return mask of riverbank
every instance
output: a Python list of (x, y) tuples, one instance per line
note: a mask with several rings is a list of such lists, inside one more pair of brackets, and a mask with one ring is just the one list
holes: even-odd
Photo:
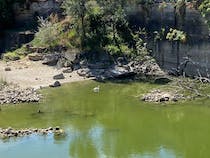
[[(6, 61), (0, 61), (0, 77), (1, 79), (9, 84), (16, 84), (23, 88), (28, 88), (28, 87), (36, 89), (39, 89), (43, 87), (47, 87), (55, 82), (55, 79), (53, 79), (53, 76), (60, 74), (61, 74), (64, 69), (57, 69), (56, 67), (44, 65), (43, 66), (42, 61), (31, 61), (27, 58), (26, 58), (16, 61), (4, 62)], [(72, 73), (64, 73), (64, 79), (58, 81), (61, 83), (66, 83), (70, 82), (83, 81), (88, 79), (80, 76), (75, 72), (70, 72)]]
[[(153, 102), (157, 103), (164, 102), (176, 102), (180, 100), (191, 100), (200, 97), (208, 97), (210, 96), (205, 94), (205, 88), (206, 86), (199, 81), (183, 78), (170, 77), (164, 72), (160, 68), (157, 64), (151, 60), (146, 61), (142, 62), (132, 61), (127, 63), (123, 63), (119, 62), (116, 64), (105, 67), (100, 65), (106, 65), (102, 62), (93, 64), (85, 63), (81, 58), (78, 63), (73, 64), (67, 67), (59, 67), (59, 60), (55, 61), (54, 66), (43, 64), (47, 60), (43, 60), (34, 61), (27, 57), (16, 61), (11, 61), (7, 62), (3, 61), (0, 61), (0, 75), (2, 82), (7, 83), (0, 89), (0, 104), (15, 104), (25, 102), (39, 102), (42, 97), (36, 90), (46, 87), (56, 87), (60, 86), (64, 83), (69, 83), (73, 82), (89, 80), (94, 79), (101, 81), (108, 79), (112, 79), (116, 80), (120, 79), (132, 78), (135, 80), (142, 80), (161, 85), (158, 89), (153, 90), (143, 96), (141, 100), (148, 102)], [(55, 55), (53, 54), (49, 56), (55, 57)], [(51, 60), (55, 58), (50, 58)], [(40, 56), (36, 56), (36, 58)]]

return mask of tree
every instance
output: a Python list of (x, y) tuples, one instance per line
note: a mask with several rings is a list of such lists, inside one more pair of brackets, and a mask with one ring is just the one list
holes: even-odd
[[(82, 48), (84, 47), (86, 38), (86, 32), (85, 21), (85, 17), (87, 13), (86, 2), (87, 4), (88, 0), (65, 0), (63, 3), (62, 7), (65, 9), (67, 15), (74, 17), (74, 20), (78, 22), (75, 22), (75, 24), (77, 24), (78, 29), (81, 29), (82, 31), (81, 39), (82, 37), (81, 44)], [(76, 20), (78, 19), (79, 21)]]

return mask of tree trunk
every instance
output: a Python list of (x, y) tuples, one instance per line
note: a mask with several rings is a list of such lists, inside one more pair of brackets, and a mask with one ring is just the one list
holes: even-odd
[(179, 69), (180, 63), (180, 42), (178, 41), (176, 42), (177, 48), (177, 71)]
[(86, 38), (86, 34), (84, 22), (84, 16), (81, 17), (82, 33), (82, 42), (81, 45), (83, 50), (85, 46), (86, 41), (85, 43)]

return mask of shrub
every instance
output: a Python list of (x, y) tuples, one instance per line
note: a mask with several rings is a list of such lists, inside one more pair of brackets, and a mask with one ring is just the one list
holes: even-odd
[(64, 46), (68, 48), (72, 48), (79, 47), (79, 41), (78, 36), (75, 29), (71, 23), (71, 19), (72, 18), (66, 17), (67, 18), (59, 22), (51, 22), (51, 21), (47, 19), (39, 18), (39, 25), (38, 32), (36, 32), (34, 40), (30, 43), (35, 47), (43, 47), (52, 48), (58, 46)]
[(172, 29), (172, 27), (168, 33), (167, 32), (166, 39), (168, 39), (170, 41), (177, 41), (186, 42), (186, 33), (183, 32), (185, 31), (176, 30), (178, 29)]

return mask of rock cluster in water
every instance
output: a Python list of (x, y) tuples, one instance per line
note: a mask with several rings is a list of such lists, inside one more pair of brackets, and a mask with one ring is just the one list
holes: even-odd
[(38, 134), (46, 135), (52, 133), (53, 133), (57, 135), (63, 135), (65, 133), (64, 130), (59, 127), (54, 127), (56, 128), (51, 127), (43, 129), (39, 129), (35, 128), (33, 129), (31, 128), (27, 129), (23, 129), (17, 130), (10, 127), (9, 128), (3, 129), (0, 128), (0, 138), (2, 139), (7, 138), (18, 137), (29, 136), (27, 135)]
[(16, 85), (0, 85), (0, 104), (14, 104), (26, 102), (38, 102), (41, 98), (41, 96), (37, 91), (32, 88), (26, 88), (24, 89)]
[(175, 92), (170, 92), (158, 90), (154, 90), (147, 94), (142, 97), (142, 100), (148, 102), (168, 102), (170, 101), (175, 102), (184, 98), (183, 95), (179, 94), (178, 94)]

